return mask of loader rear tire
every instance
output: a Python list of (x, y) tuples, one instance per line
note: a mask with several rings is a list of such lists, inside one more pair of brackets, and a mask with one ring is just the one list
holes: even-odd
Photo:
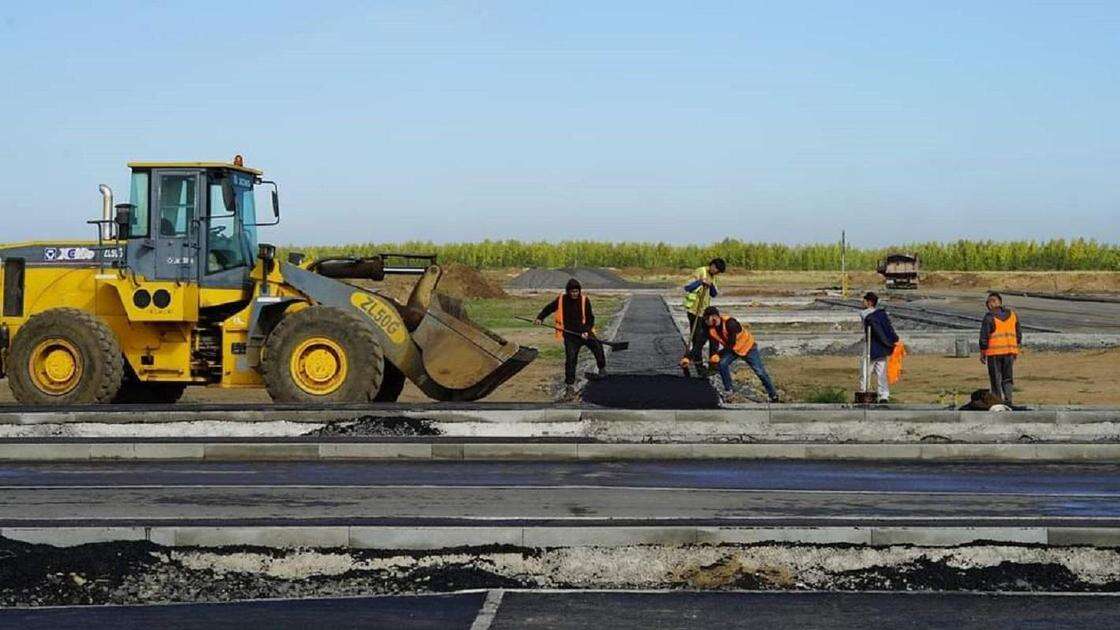
[(276, 326), (266, 340), (262, 357), (262, 373), (266, 388), (273, 400), (279, 402), (369, 402), (375, 400), (382, 386), (385, 362), (382, 350), (368, 323), (354, 314), (344, 310), (325, 306), (313, 306), (284, 317)]
[(10, 386), (15, 399), (23, 404), (46, 405), (94, 404), (111, 402), (122, 383), (123, 361), (120, 345), (112, 329), (94, 314), (74, 308), (55, 308), (32, 316), (19, 330), (12, 342), (9, 375)]

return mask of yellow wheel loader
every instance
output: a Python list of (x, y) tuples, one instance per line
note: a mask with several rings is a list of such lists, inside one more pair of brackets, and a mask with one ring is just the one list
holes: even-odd
[[(279, 223), (278, 187), (237, 157), (231, 162), (131, 162), (131, 202), (113, 205), (112, 190), (102, 185), (102, 215), (94, 221), (99, 239), (89, 242), (37, 242), (0, 245), (3, 292), (0, 301), (0, 375), (7, 375), (15, 399), (24, 404), (57, 405), (121, 402), (174, 403), (190, 384), (227, 388), (264, 388), (279, 402), (363, 402), (396, 400), (408, 378), (430, 397), (441, 401), (478, 400), (533, 361), (538, 351), (509, 342), (469, 321), (458, 302), (435, 292), (441, 272), (433, 256), (388, 253), (369, 258), (309, 260), (296, 252), (279, 262), (275, 246), (257, 243), (257, 227)], [(414, 274), (419, 278), (405, 303), (344, 280), (383, 280), (387, 274)], [(257, 222), (254, 188), (271, 187), (271, 218)]]

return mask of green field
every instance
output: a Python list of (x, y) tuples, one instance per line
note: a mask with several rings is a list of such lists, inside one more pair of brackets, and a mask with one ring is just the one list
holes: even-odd
[[(841, 249), (838, 243), (791, 245), (730, 240), (704, 245), (673, 245), (662, 243), (584, 241), (534, 242), (508, 240), (441, 244), (418, 241), (399, 243), (373, 243), (332, 246), (289, 247), (316, 257), (341, 256), (366, 256), (384, 252), (434, 253), (443, 262), (457, 262), (479, 268), (584, 266), (662, 268), (688, 268), (714, 257), (723, 257), (731, 266), (749, 269), (804, 271), (839, 270), (841, 266)], [(919, 254), (923, 270), (988, 271), (1061, 271), (1120, 270), (1120, 245), (1081, 239), (1070, 240), (1057, 239), (1048, 241), (971, 241), (911, 243), (887, 248), (847, 248), (847, 268), (871, 270), (887, 252), (910, 252)]]

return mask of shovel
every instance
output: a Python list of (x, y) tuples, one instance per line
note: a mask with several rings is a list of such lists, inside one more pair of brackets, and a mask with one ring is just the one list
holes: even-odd
[[(599, 339), (596, 337), (599, 342), (608, 347), (614, 352), (627, 350), (629, 346), (629, 342), (622, 341), (622, 342), (617, 341), (613, 342)], [(583, 337), (581, 333), (558, 327), (553, 327), (554, 330), (579, 337)], [(523, 317), (516, 316), (513, 318), (523, 321), (529, 322), (535, 324), (535, 320)]]

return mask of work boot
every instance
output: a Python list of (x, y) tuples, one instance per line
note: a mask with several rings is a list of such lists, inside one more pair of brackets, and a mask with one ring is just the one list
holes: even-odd
[(606, 369), (599, 369), (597, 372), (585, 372), (584, 374), (585, 378), (589, 381), (597, 381), (602, 380), (607, 377)]
[(558, 402), (573, 402), (577, 401), (579, 397), (579, 393), (574, 385), (566, 385), (564, 390)]
[(780, 403), (780, 397), (776, 394), (769, 397), (769, 401), (770, 403), (775, 404)]

